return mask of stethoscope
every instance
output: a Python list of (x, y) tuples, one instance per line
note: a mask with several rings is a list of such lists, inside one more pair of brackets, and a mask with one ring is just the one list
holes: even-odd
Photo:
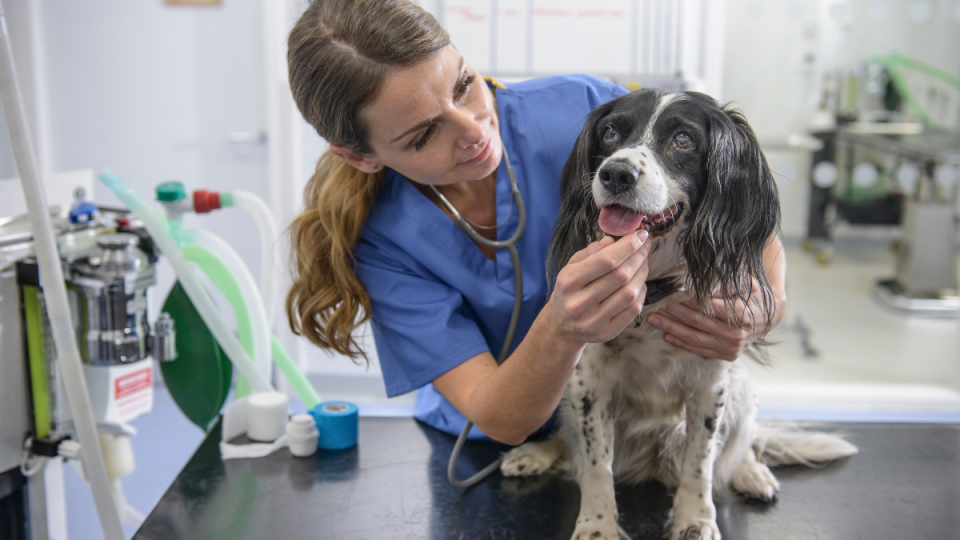
[[(501, 241), (490, 240), (480, 235), (440, 192), (432, 185), (430, 186), (446, 208), (454, 217), (459, 227), (480, 246), (495, 249), (507, 249), (511, 258), (515, 280), (515, 298), (506, 336), (497, 360), (497, 364), (502, 364), (507, 357), (517, 329), (523, 294), (523, 284), (521, 263), (516, 246), (524, 231), (526, 223), (526, 214), (522, 198), (516, 182), (516, 178), (505, 147), (503, 147), (503, 154), (512, 190), (512, 195), (518, 210), (518, 225), (511, 238)], [(454, 487), (464, 488), (469, 487), (483, 480), (498, 468), (503, 458), (499, 458), (483, 469), (472, 476), (462, 481), (456, 478), (455, 466), (468, 434), (474, 424), (468, 420), (456, 442), (450, 458), (447, 471), (449, 480)]]

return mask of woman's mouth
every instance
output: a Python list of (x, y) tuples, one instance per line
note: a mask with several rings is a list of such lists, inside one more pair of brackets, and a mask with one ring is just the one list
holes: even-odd
[(459, 165), (470, 166), (481, 162), (487, 158), (490, 154), (492, 150), (492, 136), (485, 141), (483, 146), (478, 154), (474, 157), (466, 161), (459, 163)]

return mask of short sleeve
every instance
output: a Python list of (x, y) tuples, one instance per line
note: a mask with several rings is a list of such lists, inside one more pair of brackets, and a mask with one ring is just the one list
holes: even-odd
[(371, 321), (388, 398), (420, 388), (465, 361), (489, 349), (470, 309), (460, 293), (434, 276), (417, 262), (384, 239), (372, 243), (369, 233), (359, 242), (355, 252), (357, 275), (364, 284), (371, 301), (372, 308)]

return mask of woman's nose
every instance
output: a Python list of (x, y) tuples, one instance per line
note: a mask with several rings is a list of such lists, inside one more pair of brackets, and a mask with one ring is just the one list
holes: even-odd
[(459, 147), (465, 149), (483, 143), (486, 139), (486, 135), (485, 124), (482, 118), (470, 111), (462, 111), (459, 116), (459, 122), (461, 130), (457, 142)]

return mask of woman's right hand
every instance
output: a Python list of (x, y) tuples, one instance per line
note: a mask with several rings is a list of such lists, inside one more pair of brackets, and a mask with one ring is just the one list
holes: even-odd
[(610, 236), (594, 242), (572, 256), (568, 263), (558, 274), (555, 286), (546, 307), (553, 321), (553, 326), (563, 337), (581, 342), (605, 342), (615, 337), (641, 313), (645, 299), (648, 270), (647, 258), (652, 242), (648, 242), (648, 231), (642, 230), (614, 241)]

